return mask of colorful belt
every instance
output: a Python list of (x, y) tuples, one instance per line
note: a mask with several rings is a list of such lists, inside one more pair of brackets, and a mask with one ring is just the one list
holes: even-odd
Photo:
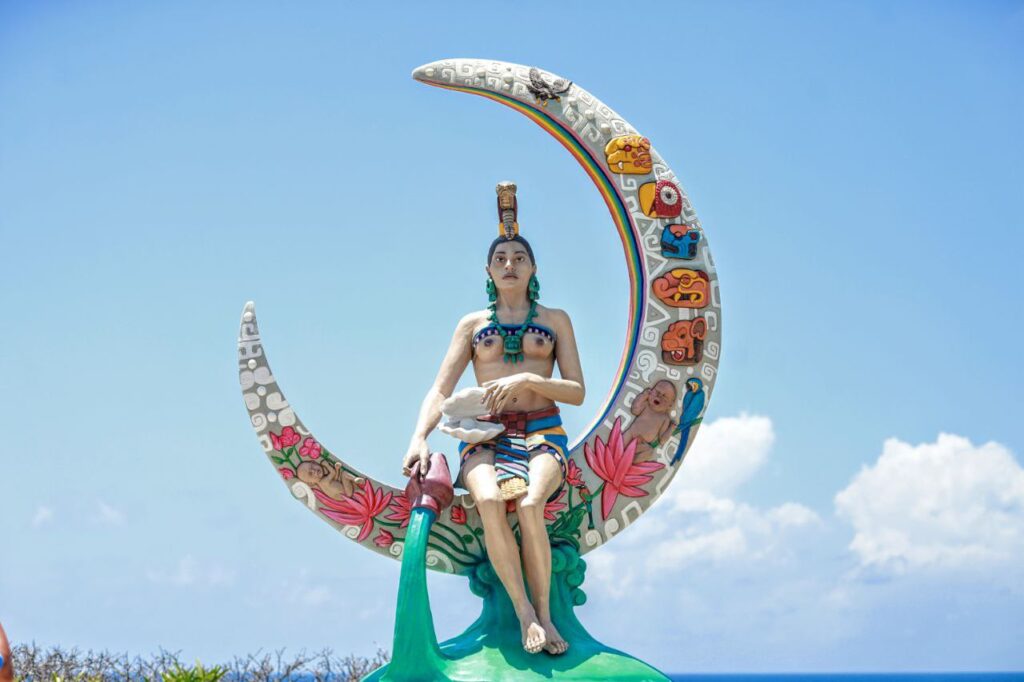
[(500, 423), (505, 427), (505, 432), (501, 435), (511, 438), (524, 438), (527, 434), (527, 423), (540, 419), (554, 416), (559, 414), (558, 405), (530, 412), (506, 412), (493, 415), (485, 415), (476, 418), (482, 421)]

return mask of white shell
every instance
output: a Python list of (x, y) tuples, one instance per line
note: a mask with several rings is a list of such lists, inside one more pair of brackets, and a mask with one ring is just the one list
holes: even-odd
[(441, 406), (442, 414), (449, 418), (476, 417), (490, 413), (483, 401), (486, 391), (480, 387), (468, 387), (457, 392), (443, 402)]
[(469, 418), (451, 419), (438, 425), (438, 430), (462, 441), (473, 444), (492, 439), (504, 431), (504, 425), (488, 422), (483, 422)]

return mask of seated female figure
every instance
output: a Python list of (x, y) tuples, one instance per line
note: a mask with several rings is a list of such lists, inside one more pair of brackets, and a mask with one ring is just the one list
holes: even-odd
[[(477, 444), (461, 444), (460, 482), (471, 493), (482, 520), (487, 554), (513, 604), (520, 623), (524, 649), (534, 654), (542, 649), (560, 655), (569, 647), (551, 620), (549, 598), (551, 574), (551, 550), (544, 520), (544, 504), (558, 493), (565, 481), (567, 446), (556, 403), (582, 404), (585, 392), (579, 357), (569, 316), (561, 310), (547, 308), (536, 303), (536, 266), (530, 245), (517, 234), (510, 239), (501, 236), (491, 244), (486, 267), (493, 304), (486, 310), (471, 313), (460, 319), (434, 384), (423, 401), (418, 422), (404, 461), (404, 473), (409, 476), (427, 468), (429, 454), (426, 439), (441, 417), (441, 403), (451, 394), (470, 361), (478, 384), (485, 389), (489, 419), (506, 423), (506, 431), (494, 439)], [(525, 494), (515, 501), (522, 539), (521, 554), (510, 526), (498, 481), (517, 476), (526, 483)], [(552, 378), (556, 362), (561, 378)], [(527, 598), (523, 570), (532, 600)]]

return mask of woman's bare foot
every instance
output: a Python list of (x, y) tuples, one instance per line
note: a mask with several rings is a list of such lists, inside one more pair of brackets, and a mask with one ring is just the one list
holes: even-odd
[(546, 641), (545, 629), (541, 625), (533, 609), (529, 607), (529, 610), (518, 615), (520, 623), (523, 647), (528, 653), (538, 653), (545, 647)]
[(546, 644), (545, 642), (543, 649), (552, 655), (559, 655), (565, 653), (569, 647), (569, 643), (563, 638), (550, 620), (546, 621), (540, 621), (545, 633)]

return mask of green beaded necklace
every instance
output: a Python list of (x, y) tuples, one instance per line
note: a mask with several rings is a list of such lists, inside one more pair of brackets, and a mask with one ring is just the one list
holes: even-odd
[(504, 353), (503, 358), (504, 362), (519, 363), (523, 358), (522, 338), (526, 330), (536, 315), (536, 302), (531, 302), (531, 306), (524, 322), (513, 332), (507, 331), (499, 322), (496, 311), (496, 302), (488, 306), (491, 312), (489, 319), (503, 339)]
[(528, 288), (528, 298), (530, 302), (530, 308), (523, 323), (513, 332), (506, 331), (498, 319), (496, 308), (496, 290), (492, 281), (489, 277), (487, 290), (491, 301), (488, 306), (490, 312), (489, 319), (492, 325), (502, 337), (504, 350), (503, 361), (517, 363), (524, 359), (522, 339), (525, 331), (537, 314), (536, 307), (536, 302), (539, 298), (539, 282), (535, 275), (531, 275)]

